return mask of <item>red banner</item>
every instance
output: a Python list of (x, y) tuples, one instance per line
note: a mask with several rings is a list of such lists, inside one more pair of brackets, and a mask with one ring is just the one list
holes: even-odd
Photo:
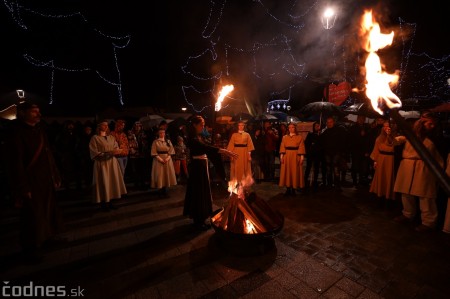
[[(329, 89), (327, 92), (327, 86), (324, 90), (324, 97), (329, 99), (328, 100), (328, 101), (334, 104), (339, 106), (340, 105), (345, 101), (350, 94), (351, 92), (351, 84), (346, 81), (342, 82), (337, 85), (333, 84), (334, 83), (329, 84), (328, 89)], [(328, 92), (328, 96), (327, 98), (327, 94)]]

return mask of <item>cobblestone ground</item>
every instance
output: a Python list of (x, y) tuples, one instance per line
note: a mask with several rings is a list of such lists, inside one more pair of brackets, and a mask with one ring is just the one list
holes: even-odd
[[(450, 237), (438, 230), (426, 233), (415, 232), (413, 224), (399, 224), (392, 220), (400, 211), (400, 204), (381, 207), (365, 188), (343, 187), (341, 191), (328, 190), (288, 197), (283, 196), (285, 190), (270, 181), (253, 185), (252, 190), (285, 216), (284, 227), (278, 235), (261, 243), (226, 242), (211, 229), (205, 232), (195, 231), (190, 220), (182, 216), (184, 185), (176, 186), (169, 190), (170, 198), (160, 199), (153, 190), (139, 191), (130, 187), (128, 196), (116, 202), (120, 209), (103, 213), (90, 203), (89, 195), (71, 190), (59, 191), (59, 197), (67, 228), (64, 235), (69, 241), (63, 245), (46, 248), (44, 261), (37, 264), (27, 264), (22, 260), (18, 244), (18, 212), (4, 202), (1, 213), (0, 278), (11, 286), (27, 285), (64, 286), (67, 290), (81, 288), (85, 298), (448, 298), (450, 287), (448, 276), (450, 272)], [(227, 192), (214, 187), (215, 209), (227, 205)]]

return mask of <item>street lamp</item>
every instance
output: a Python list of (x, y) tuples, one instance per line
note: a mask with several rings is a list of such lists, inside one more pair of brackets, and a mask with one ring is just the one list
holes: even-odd
[(332, 28), (334, 26), (337, 16), (333, 8), (328, 7), (325, 10), (322, 17), (322, 24), (324, 28), (328, 30)]
[[(321, 19), (322, 23), (323, 26), (327, 33), (326, 38), (326, 45), (328, 45), (329, 41), (329, 31), (334, 27), (337, 16), (337, 15), (333, 8), (329, 7), (327, 7), (324, 12)], [(326, 88), (326, 100), (329, 101), (329, 89), (330, 81), (329, 83), (330, 75), (330, 71), (328, 70), (327, 74), (328, 80)], [(330, 67), (329, 65), (328, 63), (328, 67)]]
[(21, 99), (25, 98), (25, 94), (24, 90), (18, 89), (17, 91), (16, 89), (17, 96), (18, 94), (19, 99)]

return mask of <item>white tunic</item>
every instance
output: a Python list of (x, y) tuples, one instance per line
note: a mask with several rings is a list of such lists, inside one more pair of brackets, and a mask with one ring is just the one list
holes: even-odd
[(89, 143), (90, 157), (94, 160), (93, 175), (93, 186), (94, 193), (93, 197), (94, 201), (98, 203), (104, 201), (108, 202), (112, 199), (120, 198), (122, 195), (127, 193), (126, 187), (123, 179), (123, 175), (117, 158), (113, 156), (112, 152), (116, 149), (118, 149), (118, 145), (115, 139), (112, 135), (105, 136), (93, 135)]
[[(152, 168), (151, 173), (151, 188), (156, 188), (160, 189), (164, 187), (169, 187), (177, 184), (175, 172), (173, 162), (171, 156), (175, 154), (174, 148), (170, 140), (167, 141), (163, 139), (157, 139), (152, 142), (151, 154), (153, 158)], [(165, 160), (169, 159), (166, 163), (162, 163), (161, 160), (165, 161)]]

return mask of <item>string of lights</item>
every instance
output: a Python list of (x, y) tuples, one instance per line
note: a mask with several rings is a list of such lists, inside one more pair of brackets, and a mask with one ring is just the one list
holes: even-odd
[[(310, 28), (305, 18), (313, 17), (322, 1), (316, 0), (311, 3), (305, 3), (294, 0), (286, 12), (280, 13), (279, 6), (271, 6), (266, 1), (254, 0), (250, 8), (263, 14), (266, 22), (276, 25), (277, 30), (269, 31), (265, 38), (256, 34), (244, 41), (228, 40), (224, 31), (225, 18), (229, 18), (228, 7), (237, 4), (226, 0), (219, 1), (211, 0), (202, 26), (197, 36), (207, 43), (207, 47), (193, 55), (188, 56), (181, 68), (182, 74), (190, 83), (181, 86), (182, 94), (187, 105), (198, 114), (212, 108), (217, 86), (225, 82), (236, 80), (245, 71), (241, 68), (248, 67), (245, 72), (252, 77), (247, 80), (265, 88), (256, 88), (260, 93), (259, 99), (267, 98), (267, 107), (284, 109), (296, 101), (295, 91), (304, 88), (312, 78), (317, 79), (317, 74), (312, 74), (310, 65), (318, 62), (307, 59), (299, 48), (299, 41), (306, 37)], [(122, 77), (117, 50), (129, 47), (131, 35), (115, 35), (106, 33), (91, 24), (81, 12), (58, 13), (35, 9), (21, 5), (19, 0), (3, 0), (4, 5), (18, 28), (24, 31), (34, 30), (30, 17), (37, 19), (53, 19), (76, 24), (80, 23), (96, 34), (98, 41), (107, 41), (109, 49), (113, 49), (108, 72), (84, 61), (78, 66), (73, 64), (69, 67), (55, 57), (41, 57), (29, 51), (22, 55), (26, 61), (36, 67), (49, 69), (49, 83), (50, 103), (54, 102), (55, 72), (93, 72), (106, 83), (116, 88), (120, 104), (124, 106)], [(399, 40), (401, 44), (401, 57), (398, 68), (401, 74), (395, 93), (401, 97), (405, 96), (422, 98), (439, 97), (450, 97), (449, 84), (446, 79), (450, 77), (449, 69), (450, 55), (434, 57), (426, 53), (416, 53), (413, 48), (416, 35), (417, 23), (408, 23), (399, 17)], [(362, 57), (361, 52), (351, 50), (346, 47), (352, 37), (345, 34), (339, 36), (332, 36), (330, 65), (335, 71), (335, 81), (347, 81), (357, 86)], [(227, 97), (229, 102), (243, 101), (243, 99)], [(200, 101), (199, 94), (208, 98)], [(240, 94), (242, 98), (251, 98), (251, 96)], [(204, 100), (210, 100), (211, 104), (205, 105)]]
[(28, 53), (22, 54), (25, 60), (34, 66), (49, 68), (51, 72), (50, 89), (50, 99), (49, 104), (53, 104), (55, 70), (67, 72), (79, 72), (92, 71), (105, 82), (116, 87), (120, 104), (124, 106), (122, 87), (121, 74), (116, 49), (121, 49), (126, 48), (129, 44), (131, 39), (130, 35), (119, 36), (108, 34), (91, 25), (87, 19), (82, 13), (78, 12), (63, 14), (54, 14), (44, 13), (18, 4), (18, 1), (10, 1), (4, 0), (3, 3), (8, 10), (12, 18), (19, 27), (26, 31), (33, 30), (32, 25), (26, 25), (24, 16), (28, 14), (43, 18), (65, 20), (63, 21), (71, 22), (75, 19), (79, 19), (94, 32), (100, 36), (99, 40), (109, 40), (113, 53), (113, 68), (116, 73), (114, 74), (115, 80), (107, 79), (110, 75), (103, 74), (100, 70), (93, 67), (83, 67), (85, 66), (69, 68), (55, 63), (55, 59), (51, 59), (41, 60)]
[[(236, 68), (232, 69), (231, 65), (243, 57), (248, 57), (252, 70), (253, 79), (260, 80), (263, 85), (269, 80), (276, 80), (287, 75), (291, 76), (291, 82), (286, 82), (290, 90), (295, 87), (300, 88), (307, 81), (299, 79), (312, 78), (311, 74), (306, 71), (310, 62), (302, 61), (302, 57), (295, 47), (296, 42), (291, 33), (286, 34), (277, 32), (275, 36), (266, 42), (253, 41), (251, 48), (241, 47), (237, 44), (232, 44), (220, 36), (218, 29), (226, 7), (226, 0), (212, 5), (204, 27), (202, 31), (202, 37), (206, 39), (215, 37), (213, 61), (218, 63), (221, 54), (225, 57), (221, 60), (223, 72), (218, 72), (208, 77), (195, 74), (182, 67), (183, 73), (199, 80), (210, 80), (213, 87), (223, 80), (222, 76), (225, 75), (229, 78), (237, 78)], [(413, 45), (416, 34), (417, 23), (407, 23), (399, 18), (400, 38), (402, 52), (399, 62), (399, 70), (402, 75), (396, 88), (396, 94), (406, 93), (410, 96), (421, 97), (449, 96), (449, 85), (446, 81), (449, 76), (449, 67), (450, 57), (446, 55), (440, 58), (434, 58), (423, 53), (419, 54), (413, 51)], [(344, 34), (339, 41), (337, 36), (332, 43), (332, 66), (336, 71), (337, 79), (355, 84), (359, 84), (362, 53), (358, 50), (352, 52), (345, 46), (352, 37)], [(296, 21), (313, 13), (319, 2), (315, 1), (308, 7), (303, 8), (302, 13), (293, 13), (288, 15), (294, 22), (286, 22), (276, 17), (266, 5), (258, 0), (253, 3), (260, 5), (265, 11), (267, 16), (281, 25), (288, 27), (288, 32), (293, 30), (298, 33), (304, 28), (304, 24), (295, 25)], [(279, 97), (275, 100), (268, 100), (267, 107), (275, 109), (284, 109), (289, 106), (290, 97), (286, 99)], [(268, 69), (261, 65), (263, 61), (259, 58), (268, 49), (278, 49), (278, 56), (264, 56), (265, 65), (269, 64), (278, 65), (276, 69)], [(200, 59), (202, 55), (210, 55), (211, 49), (207, 49), (199, 55), (189, 57), (187, 64)], [(411, 62), (418, 57), (422, 57), (424, 61), (413, 69)], [(183, 93), (187, 104), (192, 107), (196, 106), (186, 93)], [(276, 98), (277, 91), (267, 91), (267, 99)], [(355, 102), (355, 98), (350, 97), (343, 104), (351, 104)], [(205, 106), (201, 108), (192, 108), (196, 111), (203, 111), (210, 106)], [(414, 74), (417, 67), (421, 70), (420, 74)], [(403, 91), (407, 82), (408, 88), (407, 92)], [(295, 0), (292, 9), (297, 5)], [(211, 17), (215, 16), (213, 23)], [(213, 89), (207, 91), (213, 93)], [(414, 83), (410, 80), (414, 78)]]

